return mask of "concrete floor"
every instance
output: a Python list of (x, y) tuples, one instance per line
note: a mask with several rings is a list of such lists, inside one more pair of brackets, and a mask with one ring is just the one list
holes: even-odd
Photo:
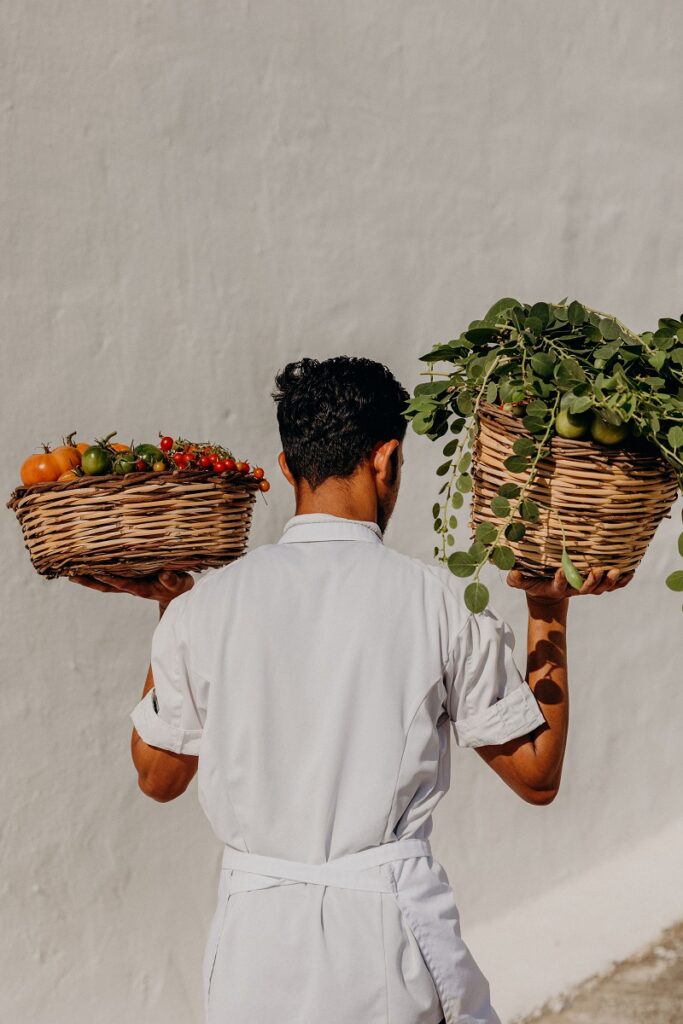
[(546, 1007), (536, 1015), (525, 1019), (521, 1024), (683, 1024), (683, 921), (663, 933), (650, 948), (616, 965), (608, 972), (585, 983), (567, 996)]

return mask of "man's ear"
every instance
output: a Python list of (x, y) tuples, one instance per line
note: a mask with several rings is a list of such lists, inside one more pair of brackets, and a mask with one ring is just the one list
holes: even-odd
[(296, 487), (296, 481), (289, 468), (287, 463), (284, 451), (281, 451), (278, 456), (278, 463), (283, 474), (292, 487)]

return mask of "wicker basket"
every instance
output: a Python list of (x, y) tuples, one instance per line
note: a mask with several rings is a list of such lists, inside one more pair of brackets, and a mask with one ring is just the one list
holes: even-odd
[[(528, 574), (547, 577), (553, 574), (561, 562), (563, 539), (560, 516), (570, 556), (580, 573), (595, 567), (618, 568), (623, 571), (633, 571), (641, 561), (658, 525), (669, 513), (678, 493), (676, 476), (652, 446), (636, 442), (626, 447), (612, 449), (587, 441), (573, 441), (554, 436), (550, 442), (550, 455), (539, 461), (536, 478), (525, 495), (540, 504), (540, 519), (535, 523), (525, 523), (527, 533), (520, 542), (505, 541), (516, 554), (516, 567)], [(526, 474), (511, 474), (502, 463), (513, 453), (512, 444), (519, 437), (530, 437), (521, 420), (489, 404), (481, 407), (478, 416), (479, 427), (473, 450), (473, 495), (470, 524), (472, 531), (483, 521), (501, 524), (491, 511), (490, 503), (500, 485), (507, 482), (525, 483)]]
[(144, 576), (166, 569), (193, 571), (222, 566), (242, 555), (246, 549), (258, 481), (238, 473), (217, 475), (194, 469), (159, 474), (151, 472), (83, 477), (74, 481), (17, 487), (6, 504), (16, 512), (30, 558), (37, 572), (50, 579), (62, 576), (102, 572), (123, 576)]

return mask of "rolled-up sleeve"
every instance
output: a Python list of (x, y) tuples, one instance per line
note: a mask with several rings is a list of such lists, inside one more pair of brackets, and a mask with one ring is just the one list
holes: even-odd
[(172, 600), (156, 626), (151, 643), (151, 663), (154, 685), (130, 713), (136, 731), (146, 744), (177, 753), (198, 755), (204, 722), (208, 681), (191, 666), (188, 638), (187, 609), (188, 591)]
[(446, 666), (445, 680), (448, 697), (448, 710), (457, 744), (468, 747), (500, 744), (528, 733), (545, 721), (531, 688), (521, 675), (513, 657), (515, 640), (512, 629), (490, 608), (481, 613), (469, 615), (455, 642)]

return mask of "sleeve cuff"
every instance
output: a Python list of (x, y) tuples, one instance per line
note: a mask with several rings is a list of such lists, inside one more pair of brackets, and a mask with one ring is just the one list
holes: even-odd
[(156, 695), (153, 686), (131, 712), (130, 717), (137, 732), (143, 741), (149, 745), (173, 752), (198, 756), (202, 733), (202, 729), (192, 730), (184, 730), (165, 721), (155, 709)]
[(523, 683), (489, 707), (480, 712), (453, 722), (454, 732), (458, 746), (474, 747), (500, 744), (528, 733), (545, 721), (534, 695), (527, 682)]

